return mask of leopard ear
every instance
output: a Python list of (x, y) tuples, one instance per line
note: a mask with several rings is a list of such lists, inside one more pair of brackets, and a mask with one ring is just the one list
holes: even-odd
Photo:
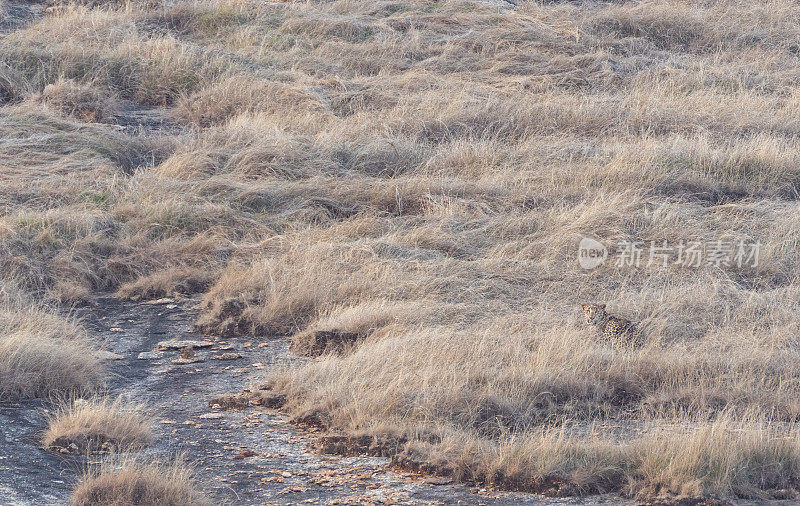
[(599, 310), (600, 309), (604, 309), (606, 308), (606, 304), (600, 304), (602, 305), (598, 305)]
[(588, 305), (583, 303), (579, 304), (581, 305), (581, 308), (585, 310)]

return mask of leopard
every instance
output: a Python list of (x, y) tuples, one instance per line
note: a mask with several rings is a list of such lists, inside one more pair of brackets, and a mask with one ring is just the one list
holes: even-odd
[(597, 304), (597, 303), (585, 304), (581, 303), (581, 307), (588, 324), (596, 326), (600, 332), (603, 339), (610, 342), (618, 344), (631, 344), (636, 345), (641, 344), (641, 336), (636, 324), (629, 320), (609, 314), (606, 310), (606, 304)]

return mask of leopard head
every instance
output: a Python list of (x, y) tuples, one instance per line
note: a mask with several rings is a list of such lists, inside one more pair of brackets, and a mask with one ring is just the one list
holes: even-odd
[(605, 319), (607, 314), (605, 310), (606, 306), (605, 304), (581, 304), (582, 309), (585, 317), (588, 324), (594, 325), (598, 325)]

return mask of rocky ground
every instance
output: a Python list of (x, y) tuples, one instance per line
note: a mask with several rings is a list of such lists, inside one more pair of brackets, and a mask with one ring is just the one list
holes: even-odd
[[(342, 457), (319, 455), (309, 451), (309, 443), (315, 436), (298, 430), (279, 412), (254, 405), (241, 410), (214, 410), (208, 403), (219, 394), (239, 391), (259, 381), (270, 368), (302, 360), (289, 354), (287, 342), (277, 339), (214, 339), (190, 333), (197, 314), (196, 300), (162, 300), (142, 303), (126, 302), (107, 297), (78, 313), (88, 328), (107, 344), (111, 377), (107, 393), (141, 404), (155, 419), (156, 444), (146, 452), (155, 459), (165, 460), (179, 453), (194, 465), (201, 490), (216, 504), (542, 504), (620, 504), (620, 499), (609, 497), (550, 499), (541, 496), (482, 490), (429, 478), (394, 472), (387, 459), (372, 457)], [(88, 464), (85, 459), (57, 454), (41, 448), (37, 436), (44, 428), (43, 406), (38, 401), (0, 406), (0, 503), (28, 505), (64, 504), (81, 470)], [(174, 341), (198, 340), (195, 359), (181, 363), (178, 347), (186, 343)]]

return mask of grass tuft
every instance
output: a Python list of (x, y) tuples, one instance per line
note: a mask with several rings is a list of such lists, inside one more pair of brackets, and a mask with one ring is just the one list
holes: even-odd
[(89, 400), (77, 399), (71, 404), (62, 404), (49, 413), (47, 429), (42, 438), (43, 445), (47, 448), (67, 453), (86, 454), (100, 451), (109, 452), (122, 452), (139, 450), (152, 444), (152, 435), (150, 427), (150, 421), (134, 408), (123, 405), (120, 400), (98, 399)]
[(104, 368), (95, 354), (96, 346), (75, 323), (64, 319), (57, 313), (37, 305), (7, 284), (0, 284), (0, 401), (36, 398), (46, 398), (55, 394), (73, 394), (88, 393), (102, 386), (104, 382)]
[(70, 504), (77, 506), (90, 506), (95, 505), (122, 506), (134, 504), (144, 506), (191, 506), (208, 504), (195, 490), (190, 469), (178, 460), (165, 464), (152, 463), (148, 464), (135, 460), (109, 461), (103, 464), (98, 472), (86, 474), (72, 493)]

